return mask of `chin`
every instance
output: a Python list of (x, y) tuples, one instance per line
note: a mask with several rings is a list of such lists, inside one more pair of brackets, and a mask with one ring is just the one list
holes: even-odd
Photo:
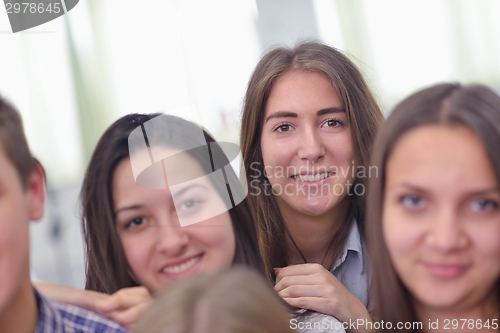
[(446, 311), (452, 310), (456, 310), (461, 307), (466, 306), (466, 297), (465, 293), (460, 291), (460, 288), (455, 287), (451, 285), (448, 287), (435, 287), (420, 291), (416, 298), (417, 298), (421, 305), (428, 308), (437, 309)]
[(300, 209), (298, 210), (307, 215), (316, 216), (320, 216), (330, 211), (335, 206), (324, 204), (319, 204), (317, 205), (309, 205), (298, 208)]

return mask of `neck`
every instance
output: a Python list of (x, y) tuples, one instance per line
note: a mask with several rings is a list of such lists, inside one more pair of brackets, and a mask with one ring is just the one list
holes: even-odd
[[(430, 333), (448, 332), (452, 330), (455, 332), (498, 332), (498, 329), (492, 329), (497, 325), (492, 325), (492, 319), (498, 319), (498, 311), (494, 311), (494, 300), (491, 299), (484, 302), (479, 303), (473, 306), (459, 309), (445, 309), (447, 310), (431, 308), (416, 304), (416, 309), (418, 318), (422, 318), (423, 330)], [(490, 328), (486, 327), (478, 328), (476, 325), (480, 320), (483, 325), (489, 320)], [(469, 328), (469, 324), (474, 326), (473, 328)], [(463, 320), (467, 318), (467, 322)]]
[[(286, 236), (288, 253), (288, 264), (300, 264), (304, 263), (303, 255), (307, 263), (323, 263), (324, 258), (332, 239), (345, 219), (349, 205), (349, 198), (345, 197), (342, 201), (329, 211), (320, 215), (309, 215), (301, 213), (291, 209), (288, 205), (282, 204), (278, 201), (281, 213), (286, 227), (292, 239)], [(299, 252), (293, 242), (298, 246)]]
[(6, 307), (0, 314), (0, 325), (2, 333), (30, 333), (34, 332), (38, 321), (38, 308), (36, 298), (28, 275), (24, 280), (21, 287)]

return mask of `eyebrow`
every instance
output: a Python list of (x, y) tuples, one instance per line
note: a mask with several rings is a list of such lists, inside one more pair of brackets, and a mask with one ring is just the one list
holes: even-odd
[[(408, 188), (415, 191), (420, 193), (424, 193), (428, 191), (418, 186), (405, 182), (403, 182), (390, 187), (388, 188), (397, 189), (402, 187), (407, 188)], [(493, 188), (482, 189), (474, 191), (469, 192), (468, 191), (467, 196), (474, 196), (483, 195), (492, 192), (498, 192), (500, 191), (500, 187), (491, 187)]]
[[(265, 123), (271, 119), (274, 118), (297, 118), (298, 114), (293, 112), (285, 111), (277, 111), (271, 115), (266, 118)], [(344, 112), (345, 114), (345, 110), (341, 108), (337, 108), (333, 107), (332, 108), (328, 108), (322, 109), (316, 112), (317, 116), (320, 116), (325, 114), (340, 113)]]
[(135, 210), (140, 209), (144, 207), (143, 205), (130, 205), (132, 206), (127, 206), (117, 209), (114, 213), (115, 216), (119, 215), (117, 214), (119, 213), (128, 210)]
[(387, 189), (392, 189), (407, 188), (416, 192), (423, 193), (427, 192), (426, 191), (426, 190), (417, 186), (406, 182), (401, 182), (403, 183), (397, 183), (391, 186), (388, 186)]
[(470, 193), (469, 195), (474, 196), (483, 195), (492, 192), (500, 192), (500, 188), (498, 187), (494, 187), (492, 188), (481, 190), (475, 191)]
[(192, 184), (178, 191), (171, 196), (174, 198), (178, 197), (180, 196), (187, 191), (193, 188), (194, 188), (198, 187), (207, 191), (210, 191), (210, 189), (204, 185), (200, 184)]

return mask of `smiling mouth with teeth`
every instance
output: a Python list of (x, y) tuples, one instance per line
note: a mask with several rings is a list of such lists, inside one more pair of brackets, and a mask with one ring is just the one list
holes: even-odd
[(326, 172), (322, 173), (319, 173), (315, 175), (293, 175), (292, 178), (296, 179), (303, 182), (314, 182), (322, 180), (335, 174), (333, 173), (335, 172)]
[(193, 258), (179, 265), (166, 267), (160, 272), (164, 273), (173, 274), (177, 274), (185, 271), (190, 268), (201, 259), (202, 255)]

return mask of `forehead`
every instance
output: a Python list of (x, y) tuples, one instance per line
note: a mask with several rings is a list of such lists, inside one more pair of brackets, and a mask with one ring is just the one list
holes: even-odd
[(482, 184), (486, 185), (496, 181), (495, 174), (489, 158), (481, 142), (474, 132), (463, 126), (453, 126), (425, 125), (409, 131), (399, 139), (387, 161), (387, 181), (399, 181), (410, 180), (451, 186), (455, 188), (462, 186), (468, 186), (473, 187)]
[(316, 111), (322, 108), (333, 107), (341, 107), (342, 104), (333, 85), (328, 77), (320, 72), (300, 70), (292, 70), (286, 72), (277, 78), (271, 90), (266, 105), (266, 113), (273, 111), (296, 111), (312, 109)]
[[(168, 157), (162, 161), (157, 161), (152, 169), (143, 171), (147, 177), (142, 177), (139, 186), (136, 182), (132, 168), (131, 160), (128, 158), (121, 161), (115, 169), (113, 176), (113, 199), (115, 206), (119, 203), (130, 200), (133, 198), (151, 196), (155, 197), (160, 194), (163, 196), (171, 196), (170, 190), (174, 189), (176, 184), (184, 183), (188, 180), (196, 179), (198, 183), (202, 183), (208, 187), (213, 187), (207, 179), (203, 177), (206, 173), (196, 158), (178, 148), (161, 148)], [(133, 159), (143, 159), (150, 162), (150, 156), (148, 150), (143, 150), (135, 153), (130, 157)], [(150, 170), (152, 171), (149, 175), (147, 174)]]

